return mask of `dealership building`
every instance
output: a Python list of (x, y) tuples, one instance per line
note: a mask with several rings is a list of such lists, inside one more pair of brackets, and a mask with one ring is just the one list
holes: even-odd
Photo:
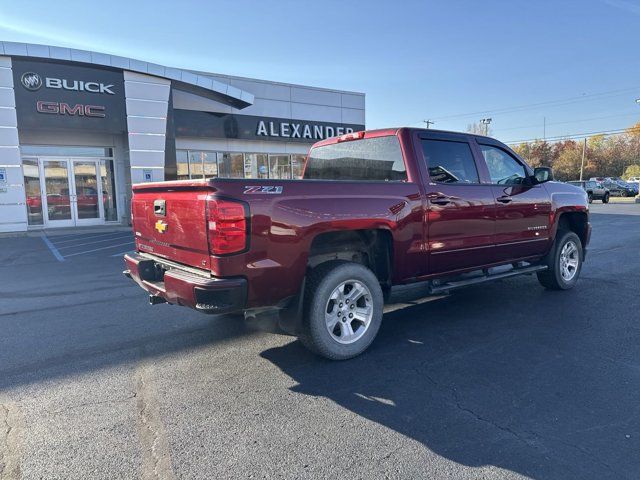
[(17, 232), (47, 228), (128, 223), (132, 183), (178, 179), (222, 177), (255, 179), (299, 177), (309, 145), (324, 138), (365, 129), (365, 94), (172, 68), (134, 59), (62, 47), (8, 42), (0, 42), (0, 232)]

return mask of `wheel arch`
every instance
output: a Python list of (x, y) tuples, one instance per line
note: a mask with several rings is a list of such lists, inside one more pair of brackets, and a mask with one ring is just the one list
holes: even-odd
[(572, 231), (577, 234), (582, 244), (582, 247), (585, 248), (588, 241), (588, 213), (584, 211), (568, 210), (570, 211), (563, 211), (558, 214), (557, 219), (555, 235), (557, 236), (559, 231), (564, 230)]
[(393, 258), (393, 241), (391, 231), (385, 228), (370, 228), (372, 229), (338, 230), (320, 233), (312, 238), (307, 261), (307, 269), (313, 269), (324, 263), (334, 260), (344, 260), (362, 264), (373, 271), (383, 287), (389, 287), (391, 283)]

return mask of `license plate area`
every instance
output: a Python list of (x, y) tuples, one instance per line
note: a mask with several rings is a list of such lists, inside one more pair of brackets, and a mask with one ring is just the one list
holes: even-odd
[(139, 276), (142, 280), (155, 283), (164, 281), (164, 276), (166, 269), (161, 265), (152, 260), (146, 260), (139, 262), (138, 267)]

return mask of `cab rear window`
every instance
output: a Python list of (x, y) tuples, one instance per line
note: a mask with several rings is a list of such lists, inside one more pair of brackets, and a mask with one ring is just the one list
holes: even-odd
[(322, 146), (311, 149), (304, 174), (304, 179), (341, 180), (358, 181), (406, 181), (407, 177), (405, 165), (397, 136), (382, 136), (384, 137), (367, 138)]

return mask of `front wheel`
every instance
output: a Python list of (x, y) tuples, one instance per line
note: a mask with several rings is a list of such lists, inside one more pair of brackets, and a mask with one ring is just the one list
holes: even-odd
[(581, 242), (579, 238), (574, 232), (558, 230), (553, 247), (547, 258), (547, 263), (548, 269), (537, 273), (538, 281), (546, 288), (552, 290), (566, 290), (574, 287), (580, 274), (583, 260), (583, 252)]
[(373, 341), (381, 325), (383, 310), (383, 294), (378, 280), (372, 271), (361, 264), (343, 261), (332, 261), (314, 268), (307, 281), (305, 296), (305, 304), (300, 339), (309, 349), (320, 355), (333, 360), (342, 360), (354, 357), (363, 352)]
[(593, 195), (592, 193), (588, 193), (588, 202), (590, 205), (593, 201)]
[(609, 197), (610, 197), (608, 193), (603, 197), (602, 203), (603, 202), (605, 204), (609, 203)]

